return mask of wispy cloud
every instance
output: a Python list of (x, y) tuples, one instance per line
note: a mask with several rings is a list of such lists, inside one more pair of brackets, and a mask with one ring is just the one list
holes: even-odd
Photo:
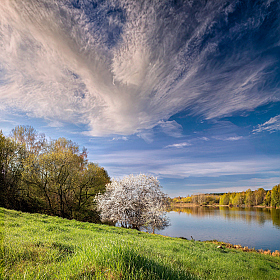
[(164, 149), (162, 150), (145, 150), (139, 151), (133, 150), (109, 153), (105, 155), (101, 155), (97, 158), (99, 163), (107, 168), (112, 176), (121, 176), (121, 174), (133, 173), (137, 173), (141, 172), (146, 173), (151, 173), (161, 178), (172, 178), (176, 179), (192, 177), (213, 177), (239, 175), (239, 176), (249, 174), (257, 175), (262, 174), (270, 174), (271, 177), (275, 177), (279, 172), (280, 159), (259, 157), (251, 159), (247, 159), (220, 161), (214, 161), (210, 159), (190, 158), (186, 160), (188, 154), (182, 154), (182, 149)]
[[(247, 19), (246, 12), (240, 14), (241, 20), (233, 24), (228, 20), (231, 14), (239, 11), (238, 1), (208, 1), (184, 1), (179, 6), (168, 4), (164, 1), (141, 1), (127, 0), (94, 2), (83, 0), (73, 3), (69, 0), (62, 1), (54, 0), (0, 0), (0, 104), (2, 111), (8, 111), (13, 108), (34, 117), (43, 118), (53, 125), (64, 123), (86, 124), (90, 135), (101, 136), (112, 134), (125, 135), (139, 133), (145, 137), (143, 131), (160, 125), (166, 133), (180, 138), (180, 128), (172, 122), (166, 122), (172, 115), (186, 109), (193, 115), (200, 115), (207, 119), (217, 118), (230, 115), (238, 111), (251, 110), (262, 104), (280, 100), (279, 92), (273, 83), (276, 73), (273, 69), (277, 59), (268, 49), (279, 43), (279, 22), (274, 24), (266, 33), (267, 38), (275, 38), (273, 42), (263, 39), (264, 45), (256, 50), (249, 34), (257, 33), (273, 7), (274, 1), (265, 1), (259, 6), (248, 6), (251, 17)], [(225, 50), (225, 45), (231, 46)]]
[(230, 137), (222, 136), (214, 136), (213, 138), (218, 140), (225, 141), (236, 141), (240, 140), (244, 138), (243, 136), (228, 136)]
[(128, 141), (128, 137), (124, 136), (120, 137), (116, 137), (112, 138), (112, 141), (117, 141), (121, 140), (124, 141)]
[(252, 131), (254, 132), (252, 133), (259, 133), (264, 131), (275, 132), (280, 130), (280, 115), (278, 115), (276, 116), (271, 118), (266, 122), (262, 124), (258, 125), (258, 127)]
[(172, 121), (160, 121), (159, 124), (160, 127), (164, 133), (168, 135), (173, 137), (178, 138), (182, 136), (183, 127), (175, 121), (174, 120)]
[(275, 162), (275, 160), (267, 163), (263, 163), (260, 161), (242, 160), (244, 161), (238, 161), (204, 162), (184, 163), (167, 166), (164, 166), (164, 168), (159, 168), (155, 171), (162, 177), (182, 178), (186, 178), (191, 176), (206, 177), (216, 177), (228, 175), (235, 175), (254, 174), (257, 172), (266, 172), (270, 171), (272, 167), (271, 162)]
[[(215, 183), (205, 184), (206, 188), (198, 190), (202, 192), (202, 193), (207, 192), (240, 192), (248, 190), (246, 189), (256, 190), (259, 188), (263, 188), (269, 190), (271, 190), (275, 185), (279, 184), (280, 180), (280, 177), (272, 177), (268, 178), (264, 178), (266, 179), (258, 178), (253, 178), (245, 180), (237, 180), (233, 182), (228, 183), (222, 182), (218, 184), (219, 185), (220, 185), (217, 189), (217, 182)], [(197, 185), (192, 185), (193, 188), (197, 187), (201, 187)], [(230, 187), (226, 187), (227, 184), (230, 184)]]
[(141, 132), (140, 131), (137, 135), (138, 137), (143, 139), (146, 143), (152, 143), (154, 139), (154, 133), (152, 129), (142, 129)]
[(228, 137), (224, 139), (227, 141), (237, 141), (243, 139), (243, 136), (232, 136), (234, 137)]
[(182, 142), (184, 143), (180, 143), (168, 145), (164, 148), (182, 148), (187, 147), (192, 145), (193, 144), (186, 142)]
[(207, 137), (201, 137), (200, 139), (204, 141), (208, 141), (211, 140)]

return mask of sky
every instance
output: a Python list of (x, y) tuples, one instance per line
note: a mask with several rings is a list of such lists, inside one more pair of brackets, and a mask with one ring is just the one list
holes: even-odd
[(161, 0), (1, 0), (0, 9), (0, 127), (6, 136), (16, 125), (31, 125), (38, 131), (53, 139), (65, 137), (88, 149), (90, 161), (95, 162), (106, 169), (111, 177), (118, 178), (131, 174), (146, 173), (157, 177), (166, 193), (172, 197), (203, 193), (254, 190), (259, 188), (270, 189), (280, 181), (280, 2), (276, 0), (251, 1), (223, 0), (202, 1), (198, 0), (173, 1)]

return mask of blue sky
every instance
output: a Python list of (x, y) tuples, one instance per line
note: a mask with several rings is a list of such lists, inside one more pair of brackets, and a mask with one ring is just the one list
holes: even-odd
[(270, 189), (280, 182), (280, 53), (280, 1), (226, 1), (222, 0), (202, 1), (148, 1), (110, 0), (106, 1), (72, 0), (2, 0), (0, 6), (0, 119), (2, 131), (7, 135), (17, 125), (30, 125), (52, 138), (65, 137), (88, 149), (90, 160), (104, 167), (111, 177), (122, 177), (129, 174), (146, 173), (157, 176), (165, 192), (172, 196), (211, 192), (238, 191), (261, 188)]

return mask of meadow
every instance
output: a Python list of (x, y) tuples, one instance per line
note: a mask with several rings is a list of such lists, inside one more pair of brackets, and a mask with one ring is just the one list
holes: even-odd
[(151, 234), (134, 230), (84, 222), (39, 214), (31, 214), (0, 208), (1, 226), (1, 239), (0, 254), (1, 268), (0, 275), (1, 279), (141, 279), (145, 280), (152, 279), (280, 279), (280, 258), (275, 256), (260, 254), (256, 252), (246, 252), (226, 247), (220, 248), (214, 243), (180, 239)]

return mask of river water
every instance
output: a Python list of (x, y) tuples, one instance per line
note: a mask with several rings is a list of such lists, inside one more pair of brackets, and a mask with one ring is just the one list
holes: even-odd
[(247, 208), (211, 207), (184, 207), (179, 208), (174, 208), (169, 212), (167, 213), (172, 225), (163, 230), (157, 231), (156, 233), (172, 237), (184, 237), (191, 240), (191, 236), (196, 240), (206, 241), (207, 240), (215, 240), (237, 244), (251, 248), (269, 250), (273, 251), (278, 250), (280, 251), (280, 209)]

